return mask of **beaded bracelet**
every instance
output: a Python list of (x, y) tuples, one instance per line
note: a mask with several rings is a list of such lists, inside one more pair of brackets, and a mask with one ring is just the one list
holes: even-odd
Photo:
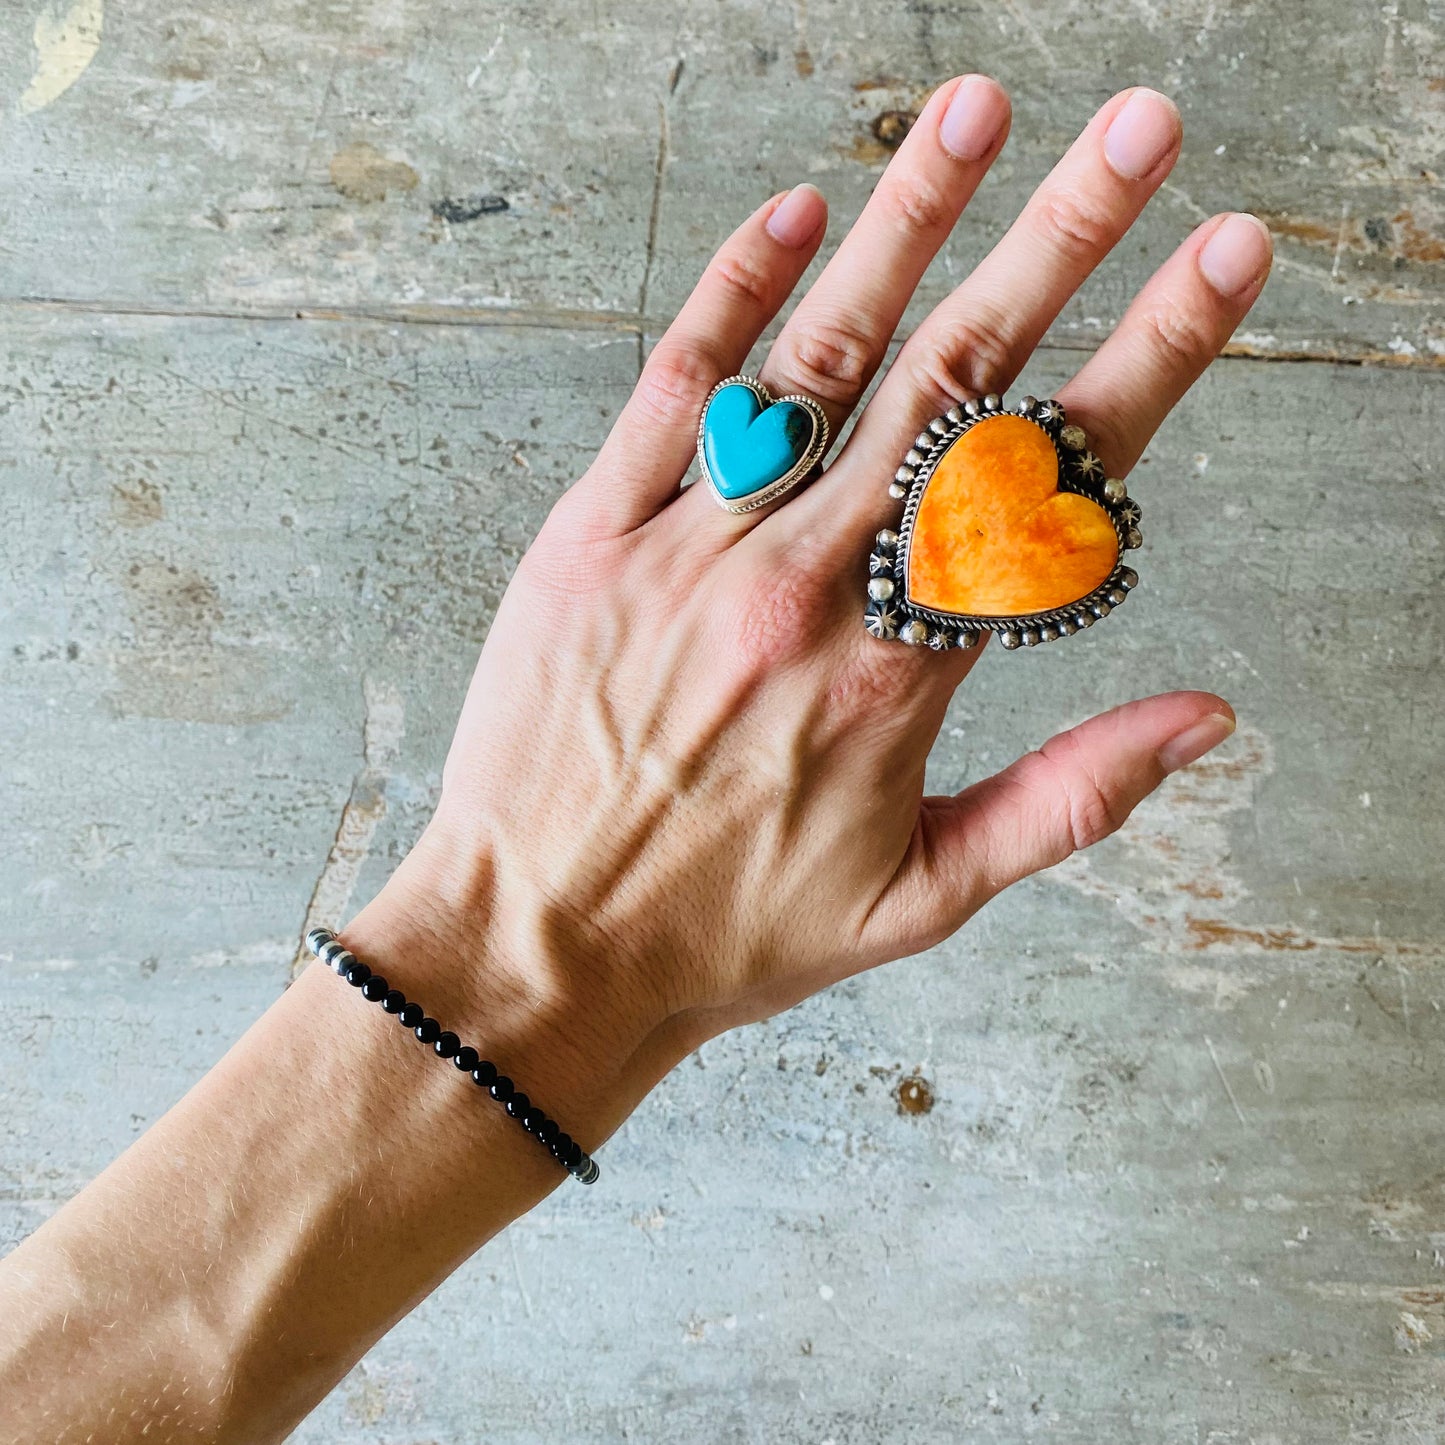
[(598, 1164), (565, 1132), (489, 1061), (481, 1059), (476, 1048), (461, 1044), (457, 1034), (444, 1030), (425, 1011), (348, 951), (329, 928), (314, 928), (305, 936), (307, 949), (360, 991), (365, 1000), (376, 1002), (425, 1044), (431, 1044), (437, 1055), (450, 1061), (496, 1100), (582, 1184), (591, 1185), (601, 1176)]

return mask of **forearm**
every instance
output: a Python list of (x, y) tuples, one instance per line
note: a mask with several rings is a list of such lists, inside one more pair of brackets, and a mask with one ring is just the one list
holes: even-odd
[[(127, 1152), (0, 1265), (0, 1441), (278, 1439), (315, 1405), (374, 1341), (490, 1237), (568, 1177), (549, 1155), (475, 1085), (320, 964), (311, 966), (205, 1078)], [(405, 871), (343, 935), (347, 945), (498, 1064), (590, 1150), (609, 1134), (676, 1057), (667, 1030), (604, 1017), (605, 1006), (586, 992), (533, 988), (527, 970), (453, 937)], [(468, 937), (498, 937), (491, 925)]]

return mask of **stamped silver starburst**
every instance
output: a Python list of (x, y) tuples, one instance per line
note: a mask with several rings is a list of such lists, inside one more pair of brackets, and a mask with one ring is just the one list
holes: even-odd
[(1129, 498), (1118, 508), (1117, 513), (1119, 519), (1125, 528), (1137, 527), (1141, 519), (1141, 509), (1137, 502)]
[(867, 608), (865, 615), (865, 625), (869, 633), (876, 638), (883, 640), (894, 640), (898, 634), (900, 618), (898, 608), (890, 603), (881, 604), (875, 603)]
[(1104, 470), (1101, 460), (1091, 451), (1085, 451), (1075, 460), (1074, 469), (1080, 480), (1090, 483), (1102, 482), (1104, 478)]
[(1039, 404), (1034, 413), (1037, 418), (1046, 425), (1052, 425), (1062, 420), (1064, 413), (1064, 409), (1057, 401), (1050, 399)]

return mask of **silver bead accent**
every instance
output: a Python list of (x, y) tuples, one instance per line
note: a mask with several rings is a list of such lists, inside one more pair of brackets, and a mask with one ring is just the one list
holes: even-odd
[(1000, 635), (1000, 642), (1005, 650), (1015, 650), (1021, 646), (1021, 637), (1018, 631), (1011, 629), (1006, 629)]
[(964, 413), (962, 408), (958, 405), (954, 405), (949, 408), (945, 414), (945, 418), (950, 424), (955, 426), (961, 424), (964, 419)]
[(1086, 610), (1076, 615), (1074, 619), (1078, 627), (1082, 629), (1087, 628), (1092, 626), (1096, 620), (1093, 614)]
[(895, 472), (895, 481), (905, 485), (909, 484), (915, 479), (915, 472), (913, 467), (904, 465), (898, 468)]
[(896, 588), (894, 580), (890, 577), (884, 576), (873, 576), (867, 584), (867, 591), (870, 598), (875, 601), (885, 602), (891, 599), (894, 595)]
[(1080, 451), (1084, 449), (1087, 444), (1087, 437), (1084, 429), (1076, 424), (1070, 424), (1062, 428), (1059, 434), (1060, 443), (1069, 450)]
[(947, 433), (950, 428), (948, 420), (944, 417), (939, 417), (932, 420), (929, 424), (929, 431), (936, 437), (941, 437)]
[(907, 488), (897, 482), (894, 482), (889, 484), (888, 493), (893, 500), (903, 500), (907, 494)]
[(1139, 528), (1135, 527), (1130, 527), (1125, 534), (1125, 546), (1129, 549), (1139, 549), (1142, 545), (1142, 534)]
[(914, 447), (910, 449), (905, 455), (904, 462), (907, 466), (915, 468), (921, 465), (925, 460), (924, 455)]
[(1120, 570), (1118, 579), (1119, 585), (1126, 589), (1132, 589), (1138, 584), (1139, 576), (1133, 568), (1125, 567)]
[(1107, 594), (1107, 599), (1111, 605), (1117, 607), (1127, 600), (1128, 594), (1122, 587), (1114, 587)]
[(969, 399), (963, 403), (963, 411), (970, 418), (977, 418), (980, 414), (982, 409), (980, 403), (977, 399)]
[(880, 551), (891, 551), (896, 549), (899, 541), (898, 533), (890, 529), (883, 529), (878, 532), (875, 539), (876, 545)]
[(923, 430), (915, 439), (913, 444), (915, 448), (925, 452), (931, 449), (934, 444), (935, 438), (929, 430)]
[(1050, 623), (1042, 626), (1039, 630), (1040, 642), (1050, 642), (1063, 635), (1056, 624)]
[(891, 572), (894, 564), (892, 558), (885, 557), (875, 552), (869, 557), (869, 573), (871, 577), (881, 576)]
[(1000, 410), (1002, 405), (1002, 399), (998, 393), (990, 393), (985, 396), (983, 404), (985, 409), (990, 412), (996, 412)]
[(917, 619), (913, 619), (903, 625), (898, 634), (899, 640), (910, 646), (918, 646), (926, 643), (929, 635), (929, 629), (925, 623)]
[(1021, 640), (1024, 646), (1028, 647), (1032, 647), (1038, 644), (1041, 640), (1038, 630), (1031, 628), (1025, 628), (1021, 634)]
[(1020, 415), (1028, 416), (1038, 407), (1038, 399), (1031, 395), (1026, 395), (1020, 399), (1018, 406), (1018, 411)]
[(1077, 621), (1071, 617), (1066, 617), (1059, 620), (1056, 624), (1060, 635), (1065, 637), (1075, 635), (1079, 629)]
[(1091, 610), (1095, 618), (1103, 618), (1108, 616), (1112, 610), (1111, 604), (1105, 599), (1100, 599), (1091, 604)]
[(892, 640), (897, 637), (899, 616), (897, 609), (890, 605), (872, 605), (865, 610), (864, 625), (871, 635), (882, 640)]
[(1118, 504), (1123, 502), (1127, 495), (1126, 483), (1120, 478), (1107, 478), (1103, 485), (1103, 496), (1106, 501), (1112, 504)]

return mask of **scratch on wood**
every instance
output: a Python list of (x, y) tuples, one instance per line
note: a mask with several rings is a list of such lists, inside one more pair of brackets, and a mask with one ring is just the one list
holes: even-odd
[[(377, 828), (387, 812), (386, 789), (404, 732), (404, 701), (393, 685), (367, 677), (364, 681), (363, 762), (353, 781), (347, 802), (343, 807), (335, 836), (310, 898), (301, 932), (302, 939), (313, 926), (336, 927), (349, 903), (359, 871), (368, 854)], [(303, 942), (299, 944), (292, 959), (291, 978), (297, 977), (311, 957)]]
[(644, 267), (639, 289), (637, 308), (638, 369), (641, 370), (645, 340), (642, 320), (645, 316), (656, 249), (665, 171), (670, 149), (670, 124), (667, 102), (658, 100), (659, 130), (654, 172), (654, 179), (647, 231)]
[(1206, 1035), (1204, 1039), (1214, 1067), (1226, 1094), (1241, 1125), (1247, 1126), (1247, 1121), (1224, 1071), (1211, 1038)]

